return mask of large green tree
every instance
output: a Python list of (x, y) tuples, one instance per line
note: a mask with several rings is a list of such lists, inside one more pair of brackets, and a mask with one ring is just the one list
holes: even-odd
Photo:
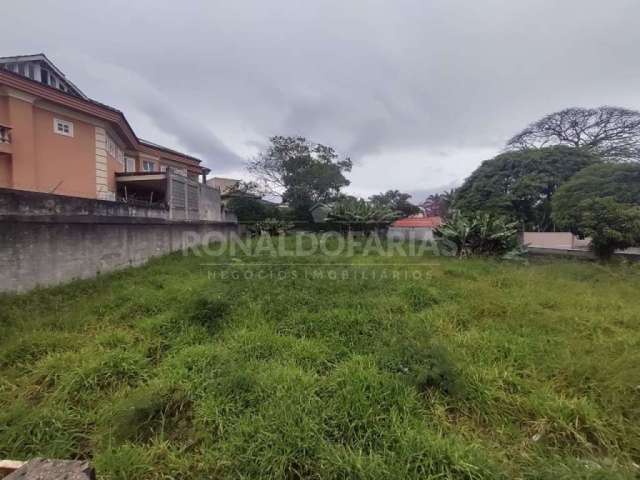
[(579, 149), (563, 146), (507, 152), (481, 164), (456, 192), (454, 207), (468, 214), (478, 212), (496, 214), (518, 222), (522, 228), (529, 230), (547, 231), (553, 228), (551, 216), (551, 199), (559, 186), (583, 168), (598, 162), (598, 158), (592, 154)]
[(304, 137), (275, 136), (270, 138), (270, 144), (265, 151), (249, 162), (248, 169), (271, 192), (282, 196), (283, 201), (287, 202), (297, 213), (299, 218), (306, 218), (310, 215), (308, 209), (317, 202), (330, 202), (339, 196), (341, 189), (350, 183), (344, 174), (352, 169), (352, 163), (349, 158), (339, 159), (338, 155), (332, 147), (310, 142)]
[(578, 234), (592, 239), (591, 245), (598, 256), (605, 259), (611, 256), (615, 250), (640, 245), (640, 164), (601, 164), (588, 167), (578, 173), (558, 189), (552, 202), (553, 218), (559, 227), (566, 228)]
[(620, 164), (604, 163), (591, 166), (582, 170), (559, 188), (552, 201), (553, 217), (554, 222), (561, 228), (568, 228), (576, 232), (582, 213), (578, 207), (587, 200), (610, 197), (618, 203), (630, 205), (640, 205), (640, 165), (634, 163)]
[(369, 197), (369, 201), (376, 207), (384, 207), (394, 211), (400, 212), (405, 217), (421, 213), (421, 208), (409, 202), (411, 195), (406, 193), (403, 193), (397, 190), (389, 190), (386, 192), (374, 195)]
[(609, 259), (617, 249), (623, 249), (640, 245), (640, 206), (621, 203), (617, 201), (612, 197), (583, 200), (575, 209), (579, 216), (577, 228), (582, 235), (591, 238), (591, 247), (598, 257), (602, 259)]

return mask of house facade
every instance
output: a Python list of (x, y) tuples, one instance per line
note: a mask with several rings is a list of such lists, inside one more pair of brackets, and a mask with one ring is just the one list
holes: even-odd
[[(198, 195), (210, 188), (205, 185), (208, 168), (202, 166), (200, 159), (139, 138), (135, 133), (121, 111), (90, 99), (81, 91), (43, 54), (0, 58), (0, 187), (49, 193), (103, 200), (158, 202), (170, 203), (172, 195), (180, 200), (183, 186), (185, 202), (189, 202), (187, 195), (195, 189)], [(172, 194), (170, 176), (179, 180)], [(192, 196), (192, 206), (199, 200)]]

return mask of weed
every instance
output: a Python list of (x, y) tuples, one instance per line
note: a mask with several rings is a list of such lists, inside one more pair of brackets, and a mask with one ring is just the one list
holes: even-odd
[[(280, 267), (281, 259), (261, 255), (259, 269), (272, 275), (234, 276), (213, 280), (202, 274), (202, 257), (178, 254), (152, 260), (145, 266), (22, 295), (0, 295), (0, 457), (21, 459), (35, 456), (93, 459), (100, 477), (113, 479), (220, 478), (272, 479), (421, 478), (462, 479), (545, 478), (620, 479), (637, 477), (640, 454), (639, 357), (640, 279), (637, 268), (627, 265), (601, 266), (572, 261), (532, 261), (528, 266), (483, 259), (460, 260), (441, 257), (427, 268), (422, 257), (312, 256), (296, 259), (305, 265)], [(376, 277), (377, 263), (397, 263), (398, 276)], [(340, 273), (334, 278), (306, 275), (312, 264)], [(241, 273), (256, 259), (245, 255)]]

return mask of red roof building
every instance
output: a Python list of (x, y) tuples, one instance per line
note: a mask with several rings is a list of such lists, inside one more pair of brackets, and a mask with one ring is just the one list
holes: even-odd
[(441, 217), (437, 216), (427, 217), (409, 217), (397, 220), (391, 224), (391, 228), (435, 228), (439, 226), (443, 223)]

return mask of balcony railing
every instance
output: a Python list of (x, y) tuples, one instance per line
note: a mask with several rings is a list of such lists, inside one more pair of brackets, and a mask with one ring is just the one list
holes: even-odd
[(11, 142), (11, 127), (10, 127), (6, 125), (0, 124), (0, 144), (10, 144)]

